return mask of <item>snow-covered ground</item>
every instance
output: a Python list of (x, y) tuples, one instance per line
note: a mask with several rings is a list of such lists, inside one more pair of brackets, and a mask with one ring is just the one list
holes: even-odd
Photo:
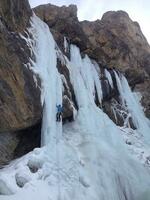
[[(43, 115), (42, 138), (42, 147), (38, 148), (19, 159), (12, 162), (11, 164), (0, 171), (0, 200), (22, 200), (26, 199), (31, 200), (35, 199), (38, 200), (110, 200), (147, 200), (148, 196), (148, 190), (150, 187), (150, 172), (149, 163), (150, 149), (148, 145), (150, 129), (139, 105), (136, 99), (130, 90), (125, 78), (116, 75), (118, 86), (123, 104), (128, 107), (129, 111), (134, 119), (138, 129), (133, 131), (131, 128), (116, 126), (110, 119), (101, 109), (97, 107), (94, 101), (95, 97), (95, 86), (97, 91), (99, 102), (102, 100), (102, 92), (97, 65), (86, 56), (82, 59), (79, 50), (75, 45), (70, 45), (70, 61), (64, 56), (62, 56), (69, 70), (72, 84), (74, 89), (79, 109), (73, 122), (66, 124), (62, 127), (62, 123), (57, 123), (55, 119), (56, 115), (56, 104), (62, 104), (62, 85), (60, 75), (57, 70), (56, 65), (57, 54), (54, 40), (47, 25), (34, 15), (32, 18), (32, 28), (28, 31), (33, 34), (35, 42), (32, 48), (36, 56), (36, 63), (33, 63), (33, 70), (42, 78), (42, 101), (44, 109)], [(110, 74), (106, 70), (106, 75), (112, 87), (113, 85)], [(67, 40), (64, 46), (68, 48)], [(132, 105), (130, 104), (132, 99)]]

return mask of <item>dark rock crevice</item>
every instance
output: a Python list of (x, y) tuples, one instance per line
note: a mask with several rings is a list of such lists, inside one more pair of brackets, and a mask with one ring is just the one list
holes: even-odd
[(2, 168), (6, 165), (10, 163), (11, 160), (18, 158), (26, 154), (34, 149), (34, 148), (39, 147), (40, 147), (41, 135), (41, 121), (38, 122), (38, 123), (26, 129), (15, 132), (8, 132), (0, 133), (0, 168)]
[(33, 150), (34, 148), (39, 147), (40, 147), (41, 139), (41, 121), (38, 122), (38, 123), (30, 127), (23, 130), (21, 130), (17, 132), (16, 132), (18, 140), (19, 140), (19, 142), (15, 149), (14, 154), (14, 158), (16, 158), (20, 157)]

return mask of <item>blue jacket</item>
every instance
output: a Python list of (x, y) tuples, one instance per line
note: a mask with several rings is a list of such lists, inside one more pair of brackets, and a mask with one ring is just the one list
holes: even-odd
[(64, 110), (63, 109), (61, 105), (56, 105), (57, 109), (57, 112), (60, 113)]

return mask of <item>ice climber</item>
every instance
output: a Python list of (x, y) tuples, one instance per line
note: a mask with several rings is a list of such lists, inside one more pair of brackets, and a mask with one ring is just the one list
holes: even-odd
[(60, 122), (61, 121), (62, 113), (63, 109), (61, 105), (60, 104), (55, 106), (57, 107), (56, 121)]

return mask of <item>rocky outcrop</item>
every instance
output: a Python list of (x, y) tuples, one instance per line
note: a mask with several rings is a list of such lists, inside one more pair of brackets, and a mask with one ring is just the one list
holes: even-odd
[(19, 1), (19, 0), (3, 0), (1, 1), (0, 10), (0, 17), (3, 22), (9, 31), (16, 31), (20, 32), (24, 31), (24, 29), (29, 25), (29, 21), (31, 14), (32, 16), (32, 11), (29, 4), (28, 0)]
[(17, 0), (15, 1), (2, 1), (0, 12), (1, 16), (0, 23), (0, 82), (0, 112), (3, 113), (0, 117), (0, 132), (15, 131), (20, 129), (24, 129), (31, 126), (41, 119), (41, 113), (40, 92), (39, 88), (35, 84), (32, 71), (28, 68), (29, 60), (32, 56), (29, 48), (26, 42), (20, 35), (20, 31), (25, 31), (29, 24), (29, 19), (32, 12), (27, 1), (26, 0), (21, 2)]
[[(37, 125), (41, 119), (42, 109), (40, 99), (40, 89), (36, 85), (34, 79), (33, 72), (29, 68), (29, 62), (31, 57), (32, 57), (31, 53), (30, 48), (26, 42), (21, 36), (21, 34), (27, 37), (25, 32), (30, 25), (29, 19), (32, 14), (32, 11), (27, 0), (20, 1), (20, 0), (6, 0), (1, 1), (0, 10), (0, 139), (0, 164), (4, 162), (8, 161), (14, 158), (16, 149), (20, 142), (22, 137), (26, 137), (25, 134), (29, 132), (29, 128)], [(23, 151), (25, 153), (29, 151), (26, 149), (22, 150), (20, 146), (20, 151)], [(40, 128), (35, 135), (40, 135)], [(35, 142), (32, 146), (36, 146), (39, 144)], [(28, 142), (32, 141), (26, 138)], [(29, 134), (32, 134), (31, 130)], [(39, 83), (40, 86), (40, 80)]]
[(29, 25), (29, 21), (31, 14), (32, 16), (32, 11), (29, 4), (28, 0), (18, 1), (20, 0), (15, 0), (9, 1), (11, 0), (4, 0), (6, 1), (1, 1), (0, 10), (0, 15), (1, 19), (6, 26), (9, 31), (16, 31), (20, 32), (24, 31), (24, 29)]
[(62, 46), (63, 36), (65, 36), (73, 43), (80, 47), (81, 51), (88, 54), (92, 58), (96, 60), (100, 65), (102, 67), (116, 68), (118, 70), (124, 73), (126, 76), (132, 89), (136, 89), (142, 94), (142, 98), (141, 102), (145, 108), (145, 112), (148, 117), (150, 116), (150, 112), (149, 107), (150, 96), (148, 90), (145, 85), (150, 84), (150, 47), (141, 31), (140, 27), (138, 23), (131, 20), (126, 12), (122, 11), (116, 11), (118, 12), (111, 11), (104, 14), (101, 20), (97, 20), (92, 22), (87, 21), (79, 22), (77, 16), (77, 10), (76, 6), (71, 5), (68, 7), (64, 6), (60, 7), (47, 4), (35, 8), (34, 11), (39, 17), (49, 25), (58, 44)]
[(51, 30), (57, 43), (62, 50), (61, 46), (62, 48), (63, 44), (63, 36), (65, 36), (70, 39), (70, 43), (75, 44), (83, 51), (83, 50), (87, 49), (88, 41), (88, 39), (85, 34), (80, 23), (79, 22), (77, 16), (77, 8), (75, 5), (71, 5), (68, 7), (64, 6), (60, 7), (50, 4), (46, 4), (48, 5), (42, 5), (35, 8), (34, 7), (34, 11), (38, 17), (39, 17), (46, 23), (47, 23)]

